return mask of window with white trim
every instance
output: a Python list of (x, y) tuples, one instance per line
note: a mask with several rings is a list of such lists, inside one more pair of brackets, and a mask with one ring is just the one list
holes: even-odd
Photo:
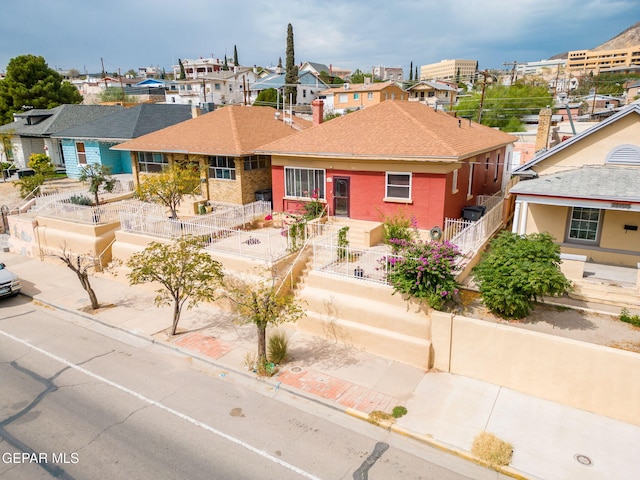
[(221, 156), (209, 156), (208, 158), (209, 178), (232, 180), (236, 180), (236, 174), (235, 161), (233, 157)]
[(163, 171), (168, 165), (168, 160), (165, 155), (161, 153), (145, 152), (138, 152), (138, 167), (140, 172), (149, 173), (158, 173)]
[(411, 200), (411, 194), (412, 174), (404, 172), (386, 172), (386, 186), (385, 191), (386, 193), (385, 197), (388, 198), (404, 199)]
[(346, 103), (348, 102), (348, 98), (347, 94), (339, 94), (339, 103)]
[(468, 189), (467, 196), (472, 196), (473, 179), (474, 165), (472, 162), (469, 162), (469, 172)]
[(354, 92), (353, 97), (355, 101), (359, 100), (359, 93), (355, 93)]
[(325, 199), (325, 169), (316, 169), (292, 167), (285, 167), (285, 197), (310, 198), (315, 197), (318, 199)]
[(373, 92), (368, 92), (367, 95), (367, 100), (372, 101), (374, 99)]
[(599, 228), (601, 216), (601, 210), (596, 208), (580, 207), (572, 207), (567, 238), (570, 241), (593, 243), (597, 242), (599, 232)]
[(494, 174), (494, 183), (498, 181), (499, 173), (500, 155), (499, 153), (498, 153), (496, 158)]
[(86, 159), (86, 155), (85, 144), (82, 142), (76, 142), (76, 152), (77, 156), (78, 164), (85, 164), (87, 163)]

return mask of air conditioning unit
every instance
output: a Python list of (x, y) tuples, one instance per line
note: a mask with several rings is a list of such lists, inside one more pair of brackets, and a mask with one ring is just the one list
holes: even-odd
[(344, 89), (347, 90), (349, 89), (349, 83), (344, 83)]

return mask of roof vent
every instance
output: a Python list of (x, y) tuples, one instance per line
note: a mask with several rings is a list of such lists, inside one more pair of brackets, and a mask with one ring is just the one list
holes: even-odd
[(624, 144), (616, 147), (609, 152), (604, 163), (630, 165), (640, 165), (640, 147), (630, 144)]

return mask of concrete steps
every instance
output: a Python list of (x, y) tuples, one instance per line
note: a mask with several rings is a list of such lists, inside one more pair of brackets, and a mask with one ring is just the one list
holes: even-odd
[(569, 294), (570, 297), (583, 301), (601, 303), (608, 305), (618, 306), (621, 308), (636, 309), (640, 308), (640, 291), (634, 286), (622, 286), (593, 282), (586, 282), (582, 281), (574, 284), (574, 291)]
[(386, 286), (365, 281), (323, 274), (315, 271), (309, 271), (297, 292), (297, 296), (306, 303), (306, 317), (298, 321), (296, 325), (299, 330), (333, 339), (394, 360), (427, 369), (431, 352), (431, 324), (430, 317), (418, 303), (405, 301), (400, 295), (392, 295), (392, 289)]

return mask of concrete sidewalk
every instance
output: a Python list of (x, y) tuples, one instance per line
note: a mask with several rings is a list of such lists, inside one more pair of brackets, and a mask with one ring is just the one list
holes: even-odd
[[(281, 367), (277, 375), (266, 380), (274, 387), (321, 402), (328, 406), (362, 418), (375, 409), (390, 412), (397, 405), (404, 405), (409, 412), (392, 426), (393, 430), (474, 461), (469, 451), (476, 435), (485, 429), (512, 444), (514, 451), (511, 467), (499, 470), (504, 474), (516, 478), (547, 479), (636, 479), (640, 473), (640, 458), (635, 451), (640, 442), (640, 427), (557, 404), (481, 381), (445, 373), (430, 373), (347, 346), (287, 329), (290, 339), (291, 360)], [(178, 335), (169, 339), (164, 331), (170, 326), (171, 307), (155, 307), (153, 290), (147, 286), (130, 287), (124, 277), (112, 277), (100, 274), (92, 276), (92, 284), (101, 304), (112, 306), (92, 314), (81, 311), (90, 304), (74, 273), (64, 266), (1, 252), (0, 260), (21, 277), (24, 294), (39, 302), (56, 308), (68, 315), (88, 319), (101, 329), (148, 339), (209, 363), (229, 375), (247, 375), (244, 365), (246, 355), (256, 350), (255, 326), (235, 324), (231, 315), (210, 305), (203, 305), (183, 313)]]

